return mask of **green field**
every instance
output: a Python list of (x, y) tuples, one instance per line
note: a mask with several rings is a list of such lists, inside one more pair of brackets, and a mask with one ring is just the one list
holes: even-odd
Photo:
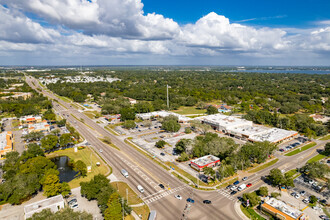
[(315, 156), (307, 161), (307, 163), (309, 163), (313, 162), (318, 161), (326, 157), (325, 155), (319, 154)]
[[(143, 202), (141, 198), (125, 183), (123, 182), (112, 182), (111, 185), (116, 189), (117, 189), (121, 197), (126, 198), (124, 199), (128, 198), (128, 204), (131, 205), (139, 204)], [(126, 190), (127, 188), (127, 192)]]
[(148, 206), (147, 205), (143, 205), (145, 206), (135, 207), (132, 208), (134, 212), (138, 215), (140, 215), (143, 217), (140, 219), (144, 220), (147, 220), (149, 216), (150, 210)]
[[(60, 150), (55, 152), (48, 155), (46, 156), (49, 158), (60, 156), (68, 156), (69, 158), (75, 160), (73, 161), (81, 160), (88, 166), (92, 166), (91, 172), (87, 174), (87, 176), (83, 178), (83, 177), (76, 178), (69, 182), (69, 184), (71, 188), (75, 188), (80, 186), (80, 182), (86, 181), (90, 181), (93, 177), (95, 175), (100, 174), (107, 175), (105, 174), (110, 174), (110, 170), (108, 166), (94, 153), (94, 151), (88, 148), (83, 148), (85, 149), (78, 150), (78, 152), (74, 152), (74, 148), (69, 148), (71, 149)], [(96, 162), (100, 162), (101, 164), (100, 166), (96, 166)]]
[(206, 110), (204, 109), (198, 109), (195, 107), (193, 107), (181, 106), (178, 110), (174, 110), (173, 112), (184, 115), (195, 114), (202, 114), (206, 113)]
[(251, 173), (254, 173), (264, 169), (276, 163), (279, 159), (275, 159), (258, 167), (247, 172)]
[(309, 149), (315, 146), (316, 144), (317, 143), (313, 142), (311, 143), (310, 143), (304, 146), (293, 151), (286, 154), (284, 155), (287, 156), (292, 156), (304, 151)]
[(320, 140), (330, 140), (330, 135), (327, 135), (327, 136), (320, 138)]
[(249, 219), (254, 220), (267, 220), (261, 216), (257, 213), (256, 213), (254, 209), (246, 207), (245, 208), (242, 204), (240, 207), (242, 211)]

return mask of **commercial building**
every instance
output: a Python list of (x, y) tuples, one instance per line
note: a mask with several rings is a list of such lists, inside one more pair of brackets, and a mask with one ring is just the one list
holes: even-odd
[(63, 208), (64, 208), (64, 200), (62, 195), (57, 195), (59, 196), (56, 196), (39, 201), (25, 206), (24, 209), (24, 218), (26, 219), (31, 218), (34, 213), (36, 213), (40, 212), (44, 209), (49, 209), (53, 212), (56, 212)]
[(4, 132), (0, 133), (0, 154), (1, 158), (5, 156), (6, 154), (7, 153), (12, 151), (13, 149), (13, 135), (11, 131), (7, 131), (9, 132)]
[(20, 118), (20, 123), (22, 124), (26, 124), (41, 123), (42, 121), (42, 117), (40, 116), (35, 116), (29, 115), (31, 116), (24, 116)]
[(153, 118), (161, 117), (162, 118), (172, 115), (177, 117), (179, 122), (183, 123), (187, 123), (189, 121), (193, 120), (193, 119), (179, 114), (167, 111), (154, 111), (156, 112), (152, 112), (139, 114), (136, 115), (137, 117), (143, 120), (147, 120)]
[(259, 142), (268, 141), (272, 143), (278, 143), (289, 140), (295, 137), (299, 133), (296, 131), (292, 131), (276, 128), (271, 128), (264, 126), (259, 125), (255, 125), (250, 121), (243, 119), (237, 117), (220, 114), (214, 114), (216, 115), (203, 116), (195, 119), (199, 119), (202, 123), (209, 124), (213, 128), (226, 134), (240, 139), (249, 141), (254, 142)]
[(274, 198), (272, 198), (265, 200), (265, 201), (261, 206), (262, 210), (281, 220), (308, 220), (308, 216), (294, 207), (291, 206), (280, 200), (278, 200)]
[(46, 122), (40, 122), (42, 123), (30, 124), (29, 123), (28, 131), (29, 133), (34, 132), (40, 132), (38, 131), (45, 132), (49, 132), (50, 130), (50, 125)]
[(211, 155), (207, 155), (202, 157), (201, 157), (197, 159), (191, 161), (190, 164), (192, 168), (198, 171), (202, 171), (204, 167), (214, 167), (219, 165), (220, 163), (220, 159), (218, 157)]

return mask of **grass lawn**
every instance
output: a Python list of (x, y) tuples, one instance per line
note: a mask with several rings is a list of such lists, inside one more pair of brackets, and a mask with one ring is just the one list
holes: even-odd
[(285, 173), (288, 175), (290, 176), (288, 177), (292, 177), (298, 173), (297, 169), (293, 169)]
[(304, 151), (309, 149), (315, 146), (316, 144), (317, 143), (313, 142), (311, 143), (310, 143), (304, 146), (293, 151), (286, 154), (284, 155), (287, 156), (292, 156)]
[(83, 113), (91, 119), (94, 119), (95, 115), (94, 113), (87, 111), (86, 111)]
[(247, 172), (251, 173), (254, 173), (264, 169), (276, 163), (279, 159), (277, 159), (279, 158), (275, 159), (258, 167)]
[(14, 128), (19, 126), (20, 122), (19, 120), (15, 119), (13, 120), (12, 121), (12, 127)]
[(139, 198), (139, 197), (126, 183), (122, 182), (112, 182), (111, 185), (119, 191), (120, 196), (126, 199), (127, 197), (126, 190), (127, 188), (128, 196), (128, 204), (131, 205), (139, 204), (143, 202), (141, 198)]
[(150, 210), (148, 206), (146, 205), (138, 207), (132, 207), (133, 211), (138, 215), (141, 215), (142, 216), (142, 220), (147, 220), (149, 216)]
[(315, 162), (320, 160), (326, 157), (325, 155), (319, 154), (315, 156), (307, 161), (307, 163)]
[[(110, 170), (108, 166), (95, 154), (93, 150), (89, 148), (85, 148), (75, 153), (73, 148), (69, 148), (71, 149), (60, 150), (55, 152), (48, 155), (46, 156), (50, 158), (60, 156), (68, 156), (69, 158), (75, 160), (73, 161), (81, 160), (88, 166), (92, 163), (92, 167), (91, 172), (87, 174), (87, 176), (83, 178), (81, 177), (74, 179), (73, 180), (69, 182), (69, 184), (71, 188), (75, 188), (80, 186), (80, 182), (89, 181), (93, 178), (94, 175), (101, 174), (105, 175), (110, 173)], [(100, 162), (101, 164), (100, 166), (96, 166), (96, 162)]]
[[(237, 177), (233, 179), (218, 186), (217, 188), (220, 189), (228, 186), (229, 185), (233, 184), (234, 182), (238, 180), (238, 177)], [(224, 180), (225, 182), (225, 179)]]
[(267, 220), (261, 216), (257, 213), (256, 213), (254, 209), (248, 207), (244, 207), (242, 204), (240, 207), (242, 211), (249, 219), (254, 220)]
[(193, 107), (181, 106), (178, 110), (174, 110), (173, 112), (184, 115), (193, 114), (202, 114), (206, 113), (206, 110), (204, 109), (196, 109), (198, 108), (191, 106)]
[(330, 135), (327, 135), (327, 136), (320, 138), (320, 140), (330, 140)]

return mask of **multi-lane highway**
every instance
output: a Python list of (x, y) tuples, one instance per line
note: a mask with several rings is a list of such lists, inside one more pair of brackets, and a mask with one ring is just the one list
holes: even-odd
[[(36, 79), (30, 77), (26, 77), (27, 83), (34, 89), (38, 88), (45, 96), (57, 101), (53, 103), (55, 111), (63, 116), (97, 151), (102, 150), (100, 154), (104, 159), (113, 169), (113, 173), (117, 176), (121, 176), (120, 170), (124, 168), (129, 172), (129, 178), (124, 180), (137, 192), (136, 185), (142, 185), (146, 192), (140, 195), (151, 210), (156, 209), (158, 215), (157, 219), (241, 219), (234, 208), (235, 197), (231, 196), (224, 190), (208, 191), (204, 191), (193, 189), (183, 183), (157, 164), (100, 126), (84, 114), (80, 112), (69, 104), (63, 101), (41, 87)], [(249, 182), (253, 183), (252, 187), (243, 192), (246, 192), (257, 189), (263, 183), (261, 177), (267, 175), (270, 169), (277, 168), (289, 170), (302, 165), (311, 157), (317, 154), (315, 148), (322, 148), (326, 142), (318, 141), (316, 147), (295, 156), (296, 161), (289, 157), (281, 157), (279, 162), (249, 177)], [(102, 137), (107, 137), (111, 138), (112, 143), (116, 145), (120, 150), (113, 149), (98, 139)], [(196, 201), (190, 208), (185, 209), (188, 196)], [(165, 185), (169, 185), (169, 189), (162, 190), (159, 186), (160, 182)], [(201, 203), (205, 199), (212, 200), (212, 204), (208, 205)], [(183, 200), (179, 200), (173, 197), (179, 193), (183, 198)], [(241, 195), (242, 192), (234, 196)], [(184, 210), (185, 210), (185, 216), (183, 216)]]

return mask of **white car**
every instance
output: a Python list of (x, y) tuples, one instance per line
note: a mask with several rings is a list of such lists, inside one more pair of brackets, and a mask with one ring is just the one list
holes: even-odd
[(232, 186), (230, 189), (233, 191), (237, 189), (237, 186)]
[(175, 195), (174, 197), (179, 200), (182, 200), (182, 197), (179, 195)]
[(296, 199), (299, 199), (300, 197), (299, 193), (298, 195), (297, 193), (295, 196)]
[(99, 149), (99, 152), (102, 153), (104, 151), (101, 149)]

